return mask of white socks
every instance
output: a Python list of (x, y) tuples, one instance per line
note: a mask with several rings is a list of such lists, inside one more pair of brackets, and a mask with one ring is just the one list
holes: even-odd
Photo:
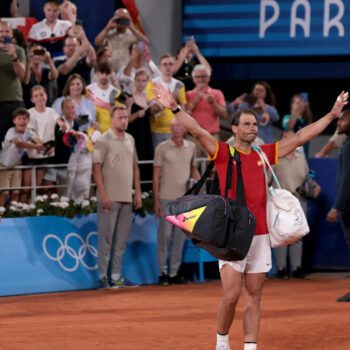
[(224, 335), (218, 334), (217, 332), (217, 343), (227, 343), (228, 345), (229, 341), (229, 336), (228, 334)]
[(255, 343), (244, 343), (244, 350), (257, 350), (257, 344)]

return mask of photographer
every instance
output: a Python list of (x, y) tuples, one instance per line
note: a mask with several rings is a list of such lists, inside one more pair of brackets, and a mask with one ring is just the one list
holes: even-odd
[(260, 81), (255, 83), (253, 88), (250, 94), (243, 94), (230, 103), (228, 107), (230, 112), (233, 113), (247, 109), (252, 109), (257, 115), (258, 122), (259, 126), (258, 136), (263, 139), (264, 143), (271, 143), (275, 141), (272, 132), (272, 123), (276, 122), (280, 119), (278, 112), (275, 107), (275, 97), (270, 86), (266, 81)]
[(136, 72), (142, 69), (146, 70), (149, 77), (152, 79), (160, 76), (160, 72), (158, 68), (155, 63), (151, 60), (150, 56), (150, 52), (148, 46), (143, 41), (139, 41), (131, 45), (129, 49), (130, 55), (130, 59), (127, 65), (122, 67), (117, 74), (118, 80), (119, 85), (123, 91), (131, 95), (133, 91), (133, 84)]
[(64, 56), (58, 60), (55, 61), (55, 64), (58, 69), (59, 75), (57, 83), (58, 85), (58, 95), (59, 97), (70, 74), (79, 74), (88, 85), (90, 82), (90, 75), (91, 67), (95, 64), (96, 58), (96, 54), (83, 29), (80, 25), (76, 25), (72, 30), (73, 36), (65, 38), (63, 50)]
[(194, 36), (187, 36), (185, 45), (180, 49), (176, 59), (174, 69), (174, 78), (175, 78), (183, 82), (185, 85), (186, 90), (192, 90), (195, 86), (192, 80), (192, 72), (194, 67), (199, 64), (206, 66), (211, 73), (211, 67), (209, 63), (200, 51), (195, 41)]
[(30, 99), (30, 89), (36, 85), (40, 85), (44, 87), (48, 95), (48, 103), (50, 106), (51, 102), (49, 91), (49, 82), (55, 80), (58, 76), (58, 72), (54, 64), (50, 54), (46, 49), (39, 45), (34, 44), (29, 50), (27, 58), (28, 60), (26, 67), (24, 80), (23, 85), (24, 102), (25, 102), (27, 108), (33, 107), (33, 104)]
[(20, 107), (24, 107), (23, 99), (23, 95), (21, 83), (24, 79), (25, 73), (25, 62), (26, 64), (25, 52), (22, 48), (12, 43), (12, 38), (13, 34), (10, 25), (4, 21), (0, 21), (0, 72), (1, 76), (0, 101), (0, 149), (6, 133), (9, 128), (13, 126), (12, 119), (12, 115), (13, 111)]
[(124, 8), (119, 8), (114, 14), (105, 27), (95, 38), (95, 42), (96, 46), (108, 46), (112, 53), (112, 69), (117, 72), (122, 66), (128, 63), (130, 56), (128, 49), (130, 45), (138, 41), (142, 41), (147, 44), (149, 44), (149, 39), (137, 29), (135, 27), (129, 12)]

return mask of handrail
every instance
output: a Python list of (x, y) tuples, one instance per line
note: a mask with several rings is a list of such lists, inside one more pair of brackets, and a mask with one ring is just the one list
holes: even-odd
[[(27, 189), (31, 190), (31, 197), (33, 201), (36, 198), (38, 189), (53, 188), (66, 188), (68, 184), (60, 185), (42, 185), (36, 186), (36, 170), (39, 168), (46, 168), (44, 169), (53, 168), (67, 168), (69, 164), (47, 164), (45, 165), (20, 165), (12, 168), (0, 167), (0, 177), (1, 175), (1, 171), (12, 170), (23, 170), (30, 169), (32, 170), (31, 175), (31, 186), (9, 187), (4, 187), (0, 188), (0, 191), (16, 190), (20, 190)], [(205, 170), (207, 158), (195, 158), (196, 162), (200, 163), (201, 173)], [(143, 165), (152, 164), (155, 162), (152, 160), (139, 160), (137, 165)], [(141, 184), (148, 184), (153, 183), (153, 180), (140, 180)], [(96, 187), (96, 184), (92, 182), (90, 187)]]

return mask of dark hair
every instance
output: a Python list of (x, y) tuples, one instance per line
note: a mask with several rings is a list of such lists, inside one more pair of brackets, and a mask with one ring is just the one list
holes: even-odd
[(16, 28), (12, 30), (13, 32), (13, 38), (17, 43), (18, 46), (23, 48), (25, 51), (27, 47), (27, 43), (25, 38), (23, 34), (19, 29)]
[(264, 87), (266, 91), (266, 96), (264, 102), (269, 105), (274, 106), (276, 105), (276, 99), (271, 87), (266, 81), (259, 81), (254, 84), (254, 88), (256, 85), (260, 85), (264, 86)]
[(75, 79), (79, 79), (82, 83), (83, 86), (82, 95), (86, 95), (86, 84), (84, 80), (81, 76), (81, 75), (74, 73), (69, 76), (64, 86), (62, 93), (63, 96), (68, 96), (69, 94), (69, 90), (71, 82)]
[(249, 109), (243, 109), (237, 112), (232, 116), (231, 125), (233, 125), (238, 126), (240, 122), (241, 115), (244, 114), (249, 114), (254, 116), (257, 121), (257, 115), (253, 110)]
[(26, 116), (29, 120), (30, 116), (30, 115), (27, 109), (22, 107), (21, 107), (19, 108), (18, 108), (13, 112), (12, 117), (13, 119), (17, 117), (18, 116)]
[(112, 73), (112, 69), (110, 65), (104, 62), (101, 62), (96, 65), (95, 72), (98, 72), (107, 74), (111, 74)]

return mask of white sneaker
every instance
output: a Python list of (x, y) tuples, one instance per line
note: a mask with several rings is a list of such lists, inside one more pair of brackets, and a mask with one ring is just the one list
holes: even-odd
[(229, 344), (227, 343), (219, 342), (221, 343), (217, 343), (216, 346), (216, 350), (231, 350), (231, 348)]

